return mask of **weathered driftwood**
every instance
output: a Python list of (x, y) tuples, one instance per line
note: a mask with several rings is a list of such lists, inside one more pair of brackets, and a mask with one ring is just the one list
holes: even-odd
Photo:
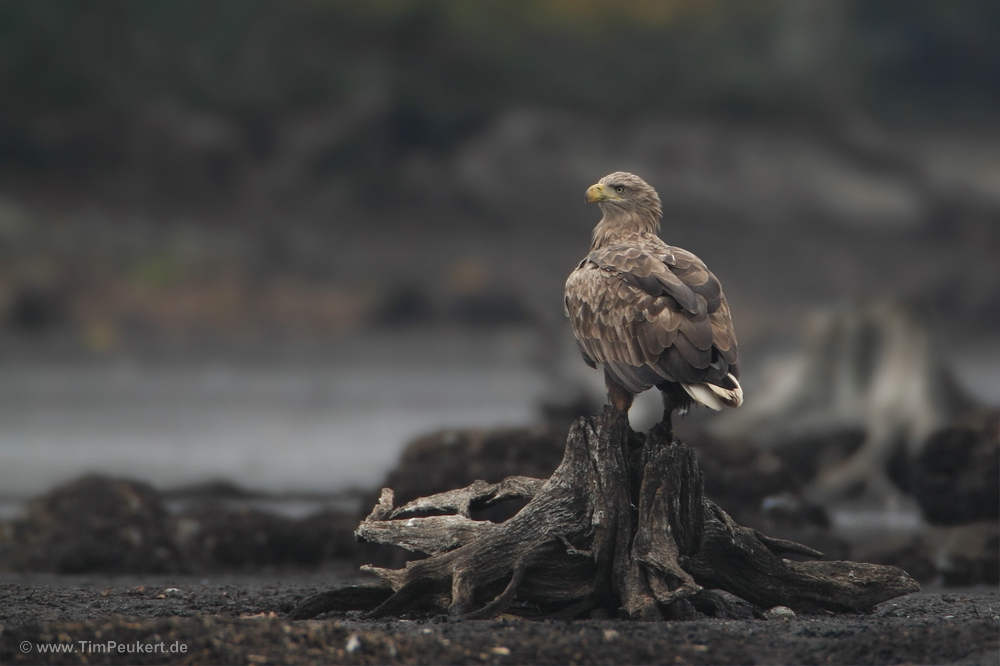
[(725, 414), (714, 426), (715, 433), (724, 437), (748, 434), (761, 448), (780, 448), (792, 445), (815, 447), (839, 432), (862, 431), (862, 445), (844, 460), (823, 464), (805, 490), (806, 497), (820, 504), (863, 488), (868, 497), (886, 505), (901, 494), (886, 472), (888, 463), (904, 443), (908, 457), (915, 458), (931, 435), (969, 411), (976, 402), (958, 384), (941, 354), (945, 346), (935, 339), (930, 324), (912, 307), (891, 299), (848, 302), (814, 315), (803, 350), (778, 381), (759, 391), (753, 404)]
[[(367, 610), (373, 618), (424, 609), (463, 618), (486, 618), (505, 612), (572, 617), (595, 611), (643, 619), (690, 617), (695, 608), (718, 607), (724, 603), (703, 588), (719, 588), (764, 608), (783, 604), (797, 610), (865, 611), (880, 602), (920, 588), (904, 571), (892, 567), (842, 562), (792, 562), (779, 557), (779, 552), (818, 557), (822, 554), (795, 543), (767, 537), (737, 524), (703, 494), (703, 478), (692, 450), (674, 440), (668, 424), (655, 427), (646, 437), (630, 431), (626, 415), (608, 406), (602, 415), (578, 420), (570, 431), (562, 463), (548, 480), (512, 477), (494, 485), (482, 482), (394, 507), (392, 490), (385, 489), (376, 507), (355, 532), (360, 539), (403, 547), (429, 556), (395, 570), (363, 566), (382, 580), (382, 585), (345, 588), (308, 598), (291, 615), (298, 620), (332, 610)], [(530, 499), (517, 515), (502, 523), (474, 520), (470, 512), (509, 499)]]

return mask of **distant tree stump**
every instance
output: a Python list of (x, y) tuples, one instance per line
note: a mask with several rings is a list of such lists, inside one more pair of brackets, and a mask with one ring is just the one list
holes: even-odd
[(901, 492), (886, 472), (890, 459), (902, 452), (909, 460), (917, 459), (930, 436), (972, 410), (977, 402), (960, 387), (941, 354), (944, 345), (935, 340), (930, 324), (914, 308), (892, 299), (849, 302), (814, 314), (802, 351), (780, 380), (760, 389), (753, 404), (728, 413), (711, 428), (720, 437), (749, 435), (763, 448), (808, 454), (819, 462), (824, 444), (830, 445), (838, 434), (862, 433), (860, 446), (843, 460), (823, 462), (805, 489), (805, 498), (822, 504), (855, 493), (860, 486), (869, 498), (887, 506)]
[[(721, 509), (703, 496), (703, 478), (693, 452), (660, 424), (644, 436), (631, 431), (626, 415), (610, 406), (601, 415), (578, 419), (568, 435), (563, 461), (548, 480), (512, 476), (495, 485), (478, 481), (467, 487), (421, 498), (395, 509), (391, 489), (384, 489), (377, 505), (355, 532), (359, 539), (393, 545), (429, 555), (396, 570), (363, 566), (382, 580), (382, 585), (349, 587), (306, 599), (290, 616), (299, 620), (332, 610), (368, 610), (373, 618), (420, 610), (444, 612), (459, 618), (489, 618), (505, 612), (531, 616), (580, 617), (594, 611), (641, 619), (692, 617), (695, 608), (717, 606), (721, 599), (704, 589), (722, 589), (765, 609), (782, 604), (796, 610), (865, 611), (883, 601), (920, 589), (903, 570), (888, 566), (842, 562), (795, 562), (780, 558), (782, 552), (821, 558), (822, 554), (800, 544), (771, 538), (737, 524)], [(517, 515), (502, 523), (473, 520), (470, 512), (510, 499), (530, 499)]]

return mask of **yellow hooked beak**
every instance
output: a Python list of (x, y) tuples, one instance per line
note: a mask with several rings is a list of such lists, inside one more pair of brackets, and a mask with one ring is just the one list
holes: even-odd
[(586, 203), (597, 203), (606, 200), (610, 198), (604, 187), (600, 182), (589, 187), (586, 192)]

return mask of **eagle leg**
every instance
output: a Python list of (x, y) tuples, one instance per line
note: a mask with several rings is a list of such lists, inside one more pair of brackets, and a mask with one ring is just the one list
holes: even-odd
[(659, 426), (664, 429), (667, 436), (666, 441), (670, 443), (673, 439), (672, 417), (673, 411), (682, 410), (682, 415), (690, 406), (692, 401), (689, 397), (678, 384), (671, 382), (665, 382), (656, 386), (661, 392), (664, 408), (662, 422)]
[(617, 382), (605, 368), (604, 374), (606, 387), (608, 394), (609, 403), (613, 405), (620, 411), (624, 413), (628, 412), (633, 403), (634, 398), (634, 394)]

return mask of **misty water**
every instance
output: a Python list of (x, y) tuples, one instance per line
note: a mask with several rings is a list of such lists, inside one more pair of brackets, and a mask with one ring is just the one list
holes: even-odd
[(166, 362), (92, 359), (73, 363), (9, 363), (0, 374), (0, 494), (9, 501), (45, 491), (53, 485), (90, 471), (135, 478), (166, 488), (224, 478), (250, 489), (278, 492), (328, 492), (375, 485), (396, 460), (404, 444), (416, 436), (445, 428), (527, 425), (537, 419), (537, 406), (549, 383), (533, 361), (536, 351), (532, 335), (517, 331), (453, 334), (437, 332), (356, 336), (323, 353), (285, 355), (281, 358)]

